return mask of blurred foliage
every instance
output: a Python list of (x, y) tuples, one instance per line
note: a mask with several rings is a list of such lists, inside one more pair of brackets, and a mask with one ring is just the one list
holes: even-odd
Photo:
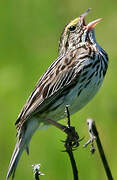
[[(110, 59), (109, 68), (102, 88), (96, 96), (84, 109), (72, 116), (72, 124), (76, 126), (81, 137), (85, 136), (85, 140), (82, 141), (80, 146), (77, 151), (74, 152), (78, 167), (80, 179), (83, 180), (88, 179), (92, 180), (107, 179), (97, 151), (93, 157), (89, 154), (89, 148), (83, 150), (82, 146), (89, 137), (87, 129), (86, 120), (88, 117), (92, 117), (96, 122), (111, 169), (115, 179), (117, 179), (117, 170), (116, 172), (117, 158), (116, 154), (117, 152), (117, 122), (116, 118), (117, 114), (117, 45), (117, 40), (116, 36), (117, 28), (117, 2), (113, 0), (109, 1), (103, 0), (104, 1), (89, 0), (85, 1), (79, 0), (61, 0), (57, 1), (53, 0), (49, 1), (45, 0), (41, 1), (42, 0), (11, 0), (9, 1), (0, 1), (0, 100), (0, 152), (0, 179), (5, 179), (6, 174), (10, 158), (16, 141), (15, 136), (16, 132), (14, 124), (16, 118), (26, 100), (33, 89), (35, 84), (38, 79), (47, 68), (55, 59), (57, 56), (57, 49), (59, 37), (64, 25), (74, 18), (81, 14), (91, 6), (92, 10), (87, 17), (87, 22), (102, 17), (103, 19), (101, 23), (96, 28), (96, 36), (99, 43), (105, 48), (109, 55)], [(63, 149), (63, 145), (60, 140), (65, 139), (65, 135), (56, 128), (52, 127), (47, 130), (39, 131), (36, 132), (31, 143), (30, 150), (30, 154), (29, 158), (24, 151), (18, 166), (15, 179), (19, 180), (24, 179), (32, 180), (33, 178), (31, 165), (37, 163), (41, 163), (41, 171), (46, 175), (40, 178), (48, 180), (72, 179), (72, 173), (70, 164), (67, 155), (61, 152)], [(61, 123), (67, 123), (64, 119)]]

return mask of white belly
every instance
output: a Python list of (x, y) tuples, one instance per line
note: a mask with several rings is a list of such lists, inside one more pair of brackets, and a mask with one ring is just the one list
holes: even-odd
[[(74, 100), (72, 102), (71, 106), (69, 108), (71, 114), (75, 113), (76, 112), (85, 106), (95, 95), (99, 89), (101, 85), (102, 84), (96, 85), (98, 84), (91, 84), (86, 88), (84, 88), (81, 92), (79, 96), (77, 96), (78, 92), (76, 95), (75, 97), (74, 95)], [(68, 96), (72, 98), (72, 96), (71, 94)], [(77, 87), (76, 90), (78, 89)], [(68, 103), (69, 105), (69, 102)]]

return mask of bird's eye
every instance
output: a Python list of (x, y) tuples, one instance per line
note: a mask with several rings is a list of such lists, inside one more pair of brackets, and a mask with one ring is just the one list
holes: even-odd
[(69, 29), (72, 33), (76, 28), (76, 26), (70, 26)]

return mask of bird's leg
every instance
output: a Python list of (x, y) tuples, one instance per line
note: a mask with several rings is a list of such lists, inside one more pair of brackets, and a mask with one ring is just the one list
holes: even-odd
[(91, 153), (94, 153), (95, 152), (94, 141), (95, 139), (96, 141), (95, 128), (94, 121), (92, 119), (88, 119), (87, 121), (89, 134), (90, 135), (90, 139), (85, 143), (83, 147), (87, 147), (88, 144), (91, 144), (91, 150), (90, 148)]
[(46, 119), (46, 122), (58, 128), (63, 131), (65, 131), (66, 128), (67, 127), (51, 119)]
[(61, 124), (55, 121), (50, 119), (46, 120), (47, 122), (55, 126), (67, 134), (67, 137), (65, 141), (64, 140), (65, 144), (66, 150), (70, 149), (75, 148), (79, 145), (79, 138), (78, 134), (75, 129), (75, 127), (71, 126), (70, 123), (70, 115), (69, 111), (68, 106), (66, 106), (66, 110), (67, 120), (68, 120), (67, 122), (67, 126)]

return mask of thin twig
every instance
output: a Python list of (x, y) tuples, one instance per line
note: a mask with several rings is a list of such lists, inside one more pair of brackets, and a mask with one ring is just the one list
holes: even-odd
[(101, 159), (105, 170), (105, 172), (107, 176), (108, 180), (113, 180), (112, 174), (107, 160), (105, 155), (101, 141), (99, 137), (99, 134), (94, 121), (92, 119), (88, 119), (87, 122), (89, 130), (89, 133), (91, 137), (91, 140), (87, 141), (89, 142), (85, 144), (84, 147), (86, 147), (90, 142), (92, 143), (96, 138), (96, 142), (100, 156)]
[(78, 180), (79, 179), (78, 176), (78, 171), (74, 157), (72, 150), (68, 150), (70, 151), (65, 151), (68, 153), (70, 160), (72, 168), (74, 180)]
[(71, 126), (70, 121), (70, 116), (69, 109), (69, 105), (66, 105), (66, 109), (67, 121), (68, 128)]
[(74, 180), (78, 180), (79, 179), (78, 176), (78, 170), (76, 164), (76, 162), (74, 157), (73, 150), (80, 144), (78, 143), (79, 137), (76, 131), (75, 132), (75, 127), (71, 126), (70, 123), (70, 115), (69, 110), (67, 105), (66, 107), (66, 109), (67, 121), (68, 119), (67, 123), (67, 127), (65, 131), (67, 132), (67, 138), (64, 145), (66, 149), (65, 152), (67, 152), (69, 156), (71, 165), (72, 167), (73, 174)]
[(34, 174), (35, 180), (40, 180), (39, 176), (41, 175), (45, 175), (41, 172), (40, 171), (40, 164), (34, 164), (36, 165), (32, 165)]
[(40, 180), (38, 173), (37, 171), (34, 176), (35, 176), (35, 180)]

